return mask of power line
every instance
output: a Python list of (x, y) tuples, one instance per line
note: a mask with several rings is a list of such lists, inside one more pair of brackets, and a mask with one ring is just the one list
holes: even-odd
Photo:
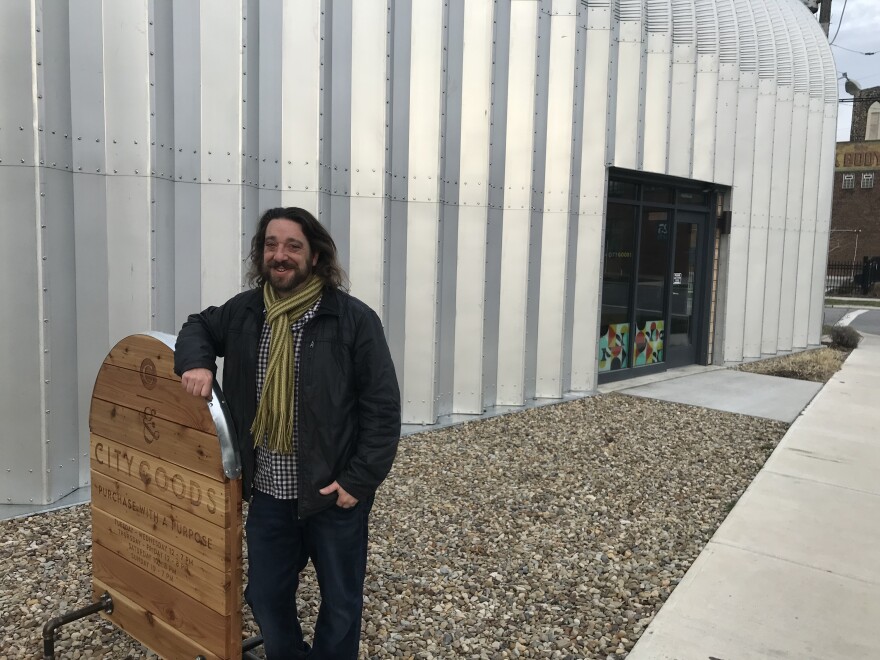
[(863, 55), (869, 56), (874, 55), (877, 53), (876, 51), (872, 52), (864, 52), (851, 49), (841, 46), (832, 43), (831, 45), (839, 49), (853, 53)]
[(839, 33), (842, 24), (846, 9), (848, 0), (844, 0), (844, 4), (835, 34), (833, 38), (831, 39), (830, 44), (833, 45)]

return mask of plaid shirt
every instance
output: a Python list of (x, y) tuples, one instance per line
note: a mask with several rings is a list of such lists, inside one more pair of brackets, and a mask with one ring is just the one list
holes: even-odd
[[(297, 472), (297, 452), (296, 435), (294, 434), (291, 454), (282, 454), (271, 451), (264, 447), (265, 437), (256, 447), (256, 469), (254, 479), (254, 488), (277, 499), (296, 499), (298, 483)], [(270, 325), (264, 322), (259, 344), (257, 364), (257, 403), (259, 404), (268, 365), (271, 330)], [(320, 299), (298, 320), (291, 325), (291, 330), (294, 340), (294, 373), (299, 374), (301, 363), (301, 349), (302, 329), (315, 315), (321, 301)], [(294, 383), (293, 404), (293, 419), (296, 434), (298, 420), (298, 400), (297, 383)]]

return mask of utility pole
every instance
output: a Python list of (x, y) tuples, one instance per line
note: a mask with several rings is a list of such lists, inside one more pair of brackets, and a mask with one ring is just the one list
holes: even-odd
[(821, 3), (819, 15), (819, 22), (827, 38), (828, 37), (831, 18), (831, 6), (832, 0), (821, 0)]
[(827, 38), (829, 33), (831, 14), (831, 4), (832, 0), (801, 0), (810, 11), (815, 14), (815, 13), (819, 12), (819, 22)]

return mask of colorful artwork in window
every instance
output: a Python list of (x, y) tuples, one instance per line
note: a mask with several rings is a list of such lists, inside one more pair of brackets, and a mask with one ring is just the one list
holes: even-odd
[(635, 354), (634, 359), (634, 366), (640, 366), (653, 364), (662, 362), (664, 359), (664, 320), (656, 320), (654, 321), (646, 321), (643, 326), (639, 328), (635, 336), (634, 349)]
[(628, 358), (627, 349), (629, 337), (629, 323), (619, 323), (607, 325), (607, 330), (599, 340), (599, 371), (604, 372), (617, 370), (628, 367)]

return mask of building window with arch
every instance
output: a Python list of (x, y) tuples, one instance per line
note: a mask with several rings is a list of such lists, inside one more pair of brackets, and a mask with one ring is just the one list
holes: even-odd
[(863, 189), (870, 188), (874, 188), (874, 172), (868, 173), (863, 173), (861, 179), (861, 186)]
[(842, 189), (854, 189), (855, 174), (844, 174), (842, 181)]
[(870, 107), (867, 114), (865, 140), (880, 140), (880, 102), (874, 102)]

